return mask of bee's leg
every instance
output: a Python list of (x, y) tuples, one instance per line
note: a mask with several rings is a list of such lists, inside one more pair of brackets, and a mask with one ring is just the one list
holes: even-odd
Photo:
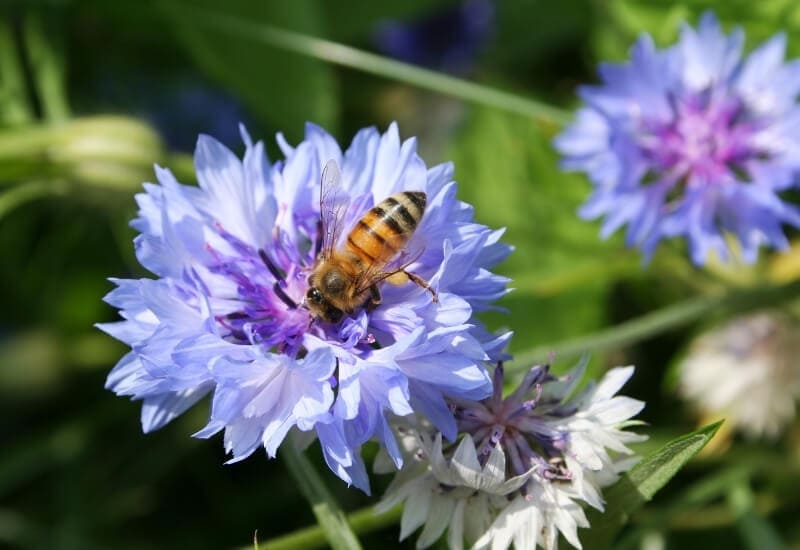
[(431, 293), (433, 302), (438, 303), (438, 297), (436, 292), (429, 284), (426, 280), (420, 277), (413, 273), (409, 272), (403, 271), (410, 280), (416, 284), (427, 290)]
[(370, 295), (367, 301), (366, 307), (368, 311), (372, 311), (380, 304), (382, 300), (380, 292), (376, 285), (369, 286), (369, 291)]
[(403, 270), (399, 270), (387, 278), (386, 281), (394, 285), (400, 285), (404, 284), (410, 280), (419, 286), (427, 290), (431, 293), (433, 302), (438, 302), (438, 298), (435, 291), (426, 280), (413, 273)]

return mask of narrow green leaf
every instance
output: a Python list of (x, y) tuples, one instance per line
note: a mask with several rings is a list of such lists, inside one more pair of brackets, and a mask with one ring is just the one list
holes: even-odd
[(52, 43), (53, 35), (51, 29), (45, 30), (41, 17), (34, 13), (29, 15), (24, 19), (23, 32), (34, 82), (45, 119), (49, 121), (59, 121), (66, 120), (70, 115), (66, 92), (64, 62), (63, 57)]
[(592, 528), (581, 538), (587, 548), (608, 548), (621, 528), (625, 525), (631, 514), (648, 501), (692, 458), (710, 441), (722, 423), (720, 421), (678, 438), (642, 460), (609, 489), (604, 492), (606, 503), (605, 513), (591, 509), (587, 515)]
[[(338, 85), (331, 67), (318, 59), (282, 49), (275, 49), (272, 44), (254, 41), (248, 33), (243, 33), (223, 25), (197, 24), (206, 20), (196, 15), (209, 13), (208, 8), (219, 8), (221, 4), (213, 0), (173, 1), (157, 4), (177, 31), (176, 36), (196, 63), (213, 78), (221, 82), (240, 97), (252, 113), (285, 133), (289, 139), (301, 137), (305, 121), (311, 120), (335, 132), (339, 114)], [(257, 27), (267, 23), (293, 28), (312, 33), (320, 32), (324, 21), (317, 2), (313, 0), (296, 0), (292, 2), (253, 2), (246, 0), (230, 0), (224, 4), (225, 13), (214, 14), (214, 19), (223, 18), (241, 22)]]
[(351, 529), (344, 514), (335, 501), (316, 470), (306, 456), (296, 448), (294, 441), (289, 440), (282, 447), (282, 457), (287, 467), (305, 498), (309, 501), (313, 512), (330, 546), (335, 550), (359, 550), (361, 547), (356, 536)]
[(191, 24), (223, 32), (230, 36), (243, 37), (291, 52), (395, 80), (461, 99), (529, 117), (544, 123), (558, 126), (564, 124), (570, 117), (569, 113), (547, 104), (522, 96), (446, 75), (327, 40), (287, 30), (262, 22), (256, 23), (213, 10), (195, 8), (182, 14)]
[(728, 314), (763, 308), (782, 303), (800, 294), (800, 282), (796, 281), (783, 285), (751, 288), (731, 291), (725, 294), (694, 297), (598, 332), (577, 338), (537, 347), (519, 354), (507, 368), (511, 370), (524, 369), (535, 363), (545, 361), (553, 353), (560, 359), (569, 359), (585, 354), (625, 346), (700, 319), (713, 313), (724, 312)]
[(19, 125), (27, 123), (33, 120), (33, 114), (27, 97), (25, 81), (19, 57), (19, 51), (15, 43), (14, 36), (9, 18), (0, 19), (0, 123), (10, 125)]

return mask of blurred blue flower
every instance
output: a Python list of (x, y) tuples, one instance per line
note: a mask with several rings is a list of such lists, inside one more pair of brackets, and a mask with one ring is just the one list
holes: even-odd
[(711, 251), (726, 261), (731, 251), (726, 235), (737, 238), (744, 261), (755, 262), (761, 244), (783, 250), (788, 244), (781, 224), (800, 227), (800, 210), (782, 199), (779, 193), (798, 185), (800, 170), (800, 61), (784, 62), (786, 37), (779, 33), (742, 59), (743, 31), (737, 28), (729, 35), (724, 34), (713, 13), (705, 13), (696, 30), (684, 25), (678, 44), (663, 50), (656, 49), (651, 38), (644, 34), (633, 47), (630, 63), (600, 66), (601, 85), (580, 88), (580, 94), (585, 103), (574, 122), (555, 141), (567, 169), (587, 172), (596, 189), (579, 213), (587, 219), (605, 216), (601, 234), (606, 237), (627, 223), (627, 244), (639, 246), (649, 258), (662, 237), (686, 236), (693, 262), (703, 265)]
[(103, 74), (92, 83), (92, 94), (102, 97), (104, 110), (131, 112), (145, 119), (155, 127), (171, 150), (190, 151), (194, 148), (197, 135), (201, 133), (210, 134), (226, 145), (238, 144), (240, 140), (238, 125), (233, 121), (243, 121), (249, 125), (250, 117), (243, 105), (227, 91), (196, 77), (178, 74), (159, 74), (135, 73), (116, 66), (112, 72)]
[[(456, 188), (450, 163), (428, 169), (416, 152), (415, 139), (401, 142), (395, 124), (383, 136), (372, 127), (359, 132), (346, 152), (321, 128), (308, 124), (304, 141), (293, 148), (279, 135), (278, 140), (286, 159), (270, 165), (261, 142), (254, 144), (242, 129), (246, 150), (242, 161), (212, 137), (200, 136), (194, 157), (199, 187), (180, 185), (168, 170), (156, 167), (158, 184), (145, 183), (145, 192), (137, 196), (139, 215), (131, 225), (141, 233), (135, 240), (137, 258), (158, 279), (120, 280), (106, 300), (119, 309), (124, 320), (99, 327), (133, 348), (109, 374), (107, 388), (143, 401), (142, 424), (145, 432), (160, 428), (208, 393), (214, 392), (209, 424), (196, 435), (205, 438), (224, 430), (224, 445), (236, 462), (263, 446), (271, 457), (292, 428), (317, 434), (329, 467), (344, 480), (368, 491), (367, 473), (360, 457), (360, 445), (377, 438), (400, 467), (403, 458), (386, 420), (393, 414), (402, 416), (417, 412), (427, 416), (448, 438), (456, 437), (456, 424), (446, 398), (479, 399), (489, 394), (492, 386), (483, 362), (497, 358), (510, 335), (491, 336), (472, 316), (506, 293), (506, 279), (487, 271), (511, 251), (498, 241), (502, 233), (472, 222), (472, 207), (455, 199)], [(342, 203), (350, 204), (342, 226), (349, 230), (371, 206), (401, 189), (427, 192), (427, 208), (408, 246), (422, 252), (407, 268), (428, 280), (439, 296), (437, 303), (417, 284), (381, 287), (382, 303), (371, 312), (362, 307), (336, 324), (313, 320), (304, 302), (320, 229), (320, 181), (322, 168), (331, 158), (341, 166)]]
[(227, 144), (238, 143), (237, 126), (232, 121), (242, 120), (246, 122), (251, 118), (242, 104), (225, 91), (189, 80), (185, 82), (179, 80), (177, 85), (158, 94), (152, 94), (144, 97), (144, 116), (153, 123), (171, 149), (190, 152), (194, 145), (191, 137), (203, 133), (215, 136), (221, 142)]
[(491, 34), (494, 25), (495, 9), (492, 0), (468, 0), (419, 20), (411, 22), (386, 21), (377, 26), (374, 38), (379, 50), (388, 55), (406, 62), (456, 73), (467, 71)]

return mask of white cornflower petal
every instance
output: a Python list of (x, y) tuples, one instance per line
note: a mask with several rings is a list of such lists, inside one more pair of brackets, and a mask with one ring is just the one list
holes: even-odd
[(467, 502), (465, 499), (461, 499), (456, 501), (448, 531), (448, 545), (451, 550), (463, 550), (464, 530), (464, 514)]
[(408, 496), (404, 507), (404, 511), (401, 522), (401, 527), (400, 540), (404, 540), (409, 535), (425, 523), (428, 518), (432, 497), (432, 493), (436, 488), (435, 484), (421, 480), (422, 482), (414, 484), (408, 487)]
[(432, 499), (428, 517), (422, 532), (417, 541), (417, 548), (426, 548), (438, 540), (448, 526), (455, 506), (456, 501), (443, 494), (434, 494)]

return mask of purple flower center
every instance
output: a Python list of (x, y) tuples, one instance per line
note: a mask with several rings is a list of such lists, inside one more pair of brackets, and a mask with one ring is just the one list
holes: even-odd
[(647, 121), (637, 136), (638, 145), (643, 155), (655, 166), (661, 169), (670, 180), (714, 182), (728, 181), (732, 178), (742, 181), (748, 181), (744, 168), (748, 161), (762, 156), (755, 146), (752, 139), (756, 129), (740, 100), (733, 97), (714, 97), (712, 90), (680, 98), (671, 97), (672, 117), (666, 121)]
[(460, 432), (471, 433), (479, 452), (479, 459), (484, 465), (495, 445), (501, 445), (507, 458), (507, 467), (510, 475), (520, 475), (534, 468), (547, 480), (570, 479), (571, 475), (564, 462), (563, 457), (568, 437), (568, 433), (554, 429), (548, 420), (560, 416), (559, 402), (543, 397), (542, 390), (546, 383), (555, 380), (549, 373), (549, 366), (537, 366), (531, 369), (515, 391), (505, 398), (501, 397), (504, 376), (502, 364), (496, 367), (494, 379), (495, 391), (492, 397), (480, 402), (457, 402), (455, 414)]
[[(257, 345), (269, 350), (295, 357), (305, 352), (303, 339), (306, 334), (312, 334), (322, 339), (339, 342), (343, 348), (356, 352), (368, 353), (378, 343), (374, 334), (368, 330), (368, 318), (366, 314), (344, 319), (340, 324), (327, 324), (314, 318), (304, 303), (310, 269), (314, 262), (317, 249), (311, 246), (306, 250), (289, 250), (276, 240), (269, 249), (257, 249), (241, 241), (218, 223), (215, 228), (231, 250), (223, 252), (207, 243), (206, 248), (212, 259), (210, 270), (236, 285), (236, 296), (214, 297), (210, 299), (212, 312), (225, 311), (214, 316), (220, 334), (231, 343)], [(309, 234), (309, 242), (314, 242), (315, 236)]]
[(271, 257), (270, 251), (253, 249), (218, 225), (216, 229), (233, 251), (225, 254), (209, 245), (205, 246), (214, 261), (210, 267), (211, 271), (227, 279), (236, 285), (236, 296), (219, 297), (219, 308), (212, 300), (211, 309), (222, 309), (229, 312), (214, 315), (221, 335), (231, 343), (260, 345), (268, 349), (295, 356), (301, 351), (303, 335), (311, 331), (312, 319), (308, 310), (300, 305), (307, 286), (302, 266), (292, 262), (279, 262)]

